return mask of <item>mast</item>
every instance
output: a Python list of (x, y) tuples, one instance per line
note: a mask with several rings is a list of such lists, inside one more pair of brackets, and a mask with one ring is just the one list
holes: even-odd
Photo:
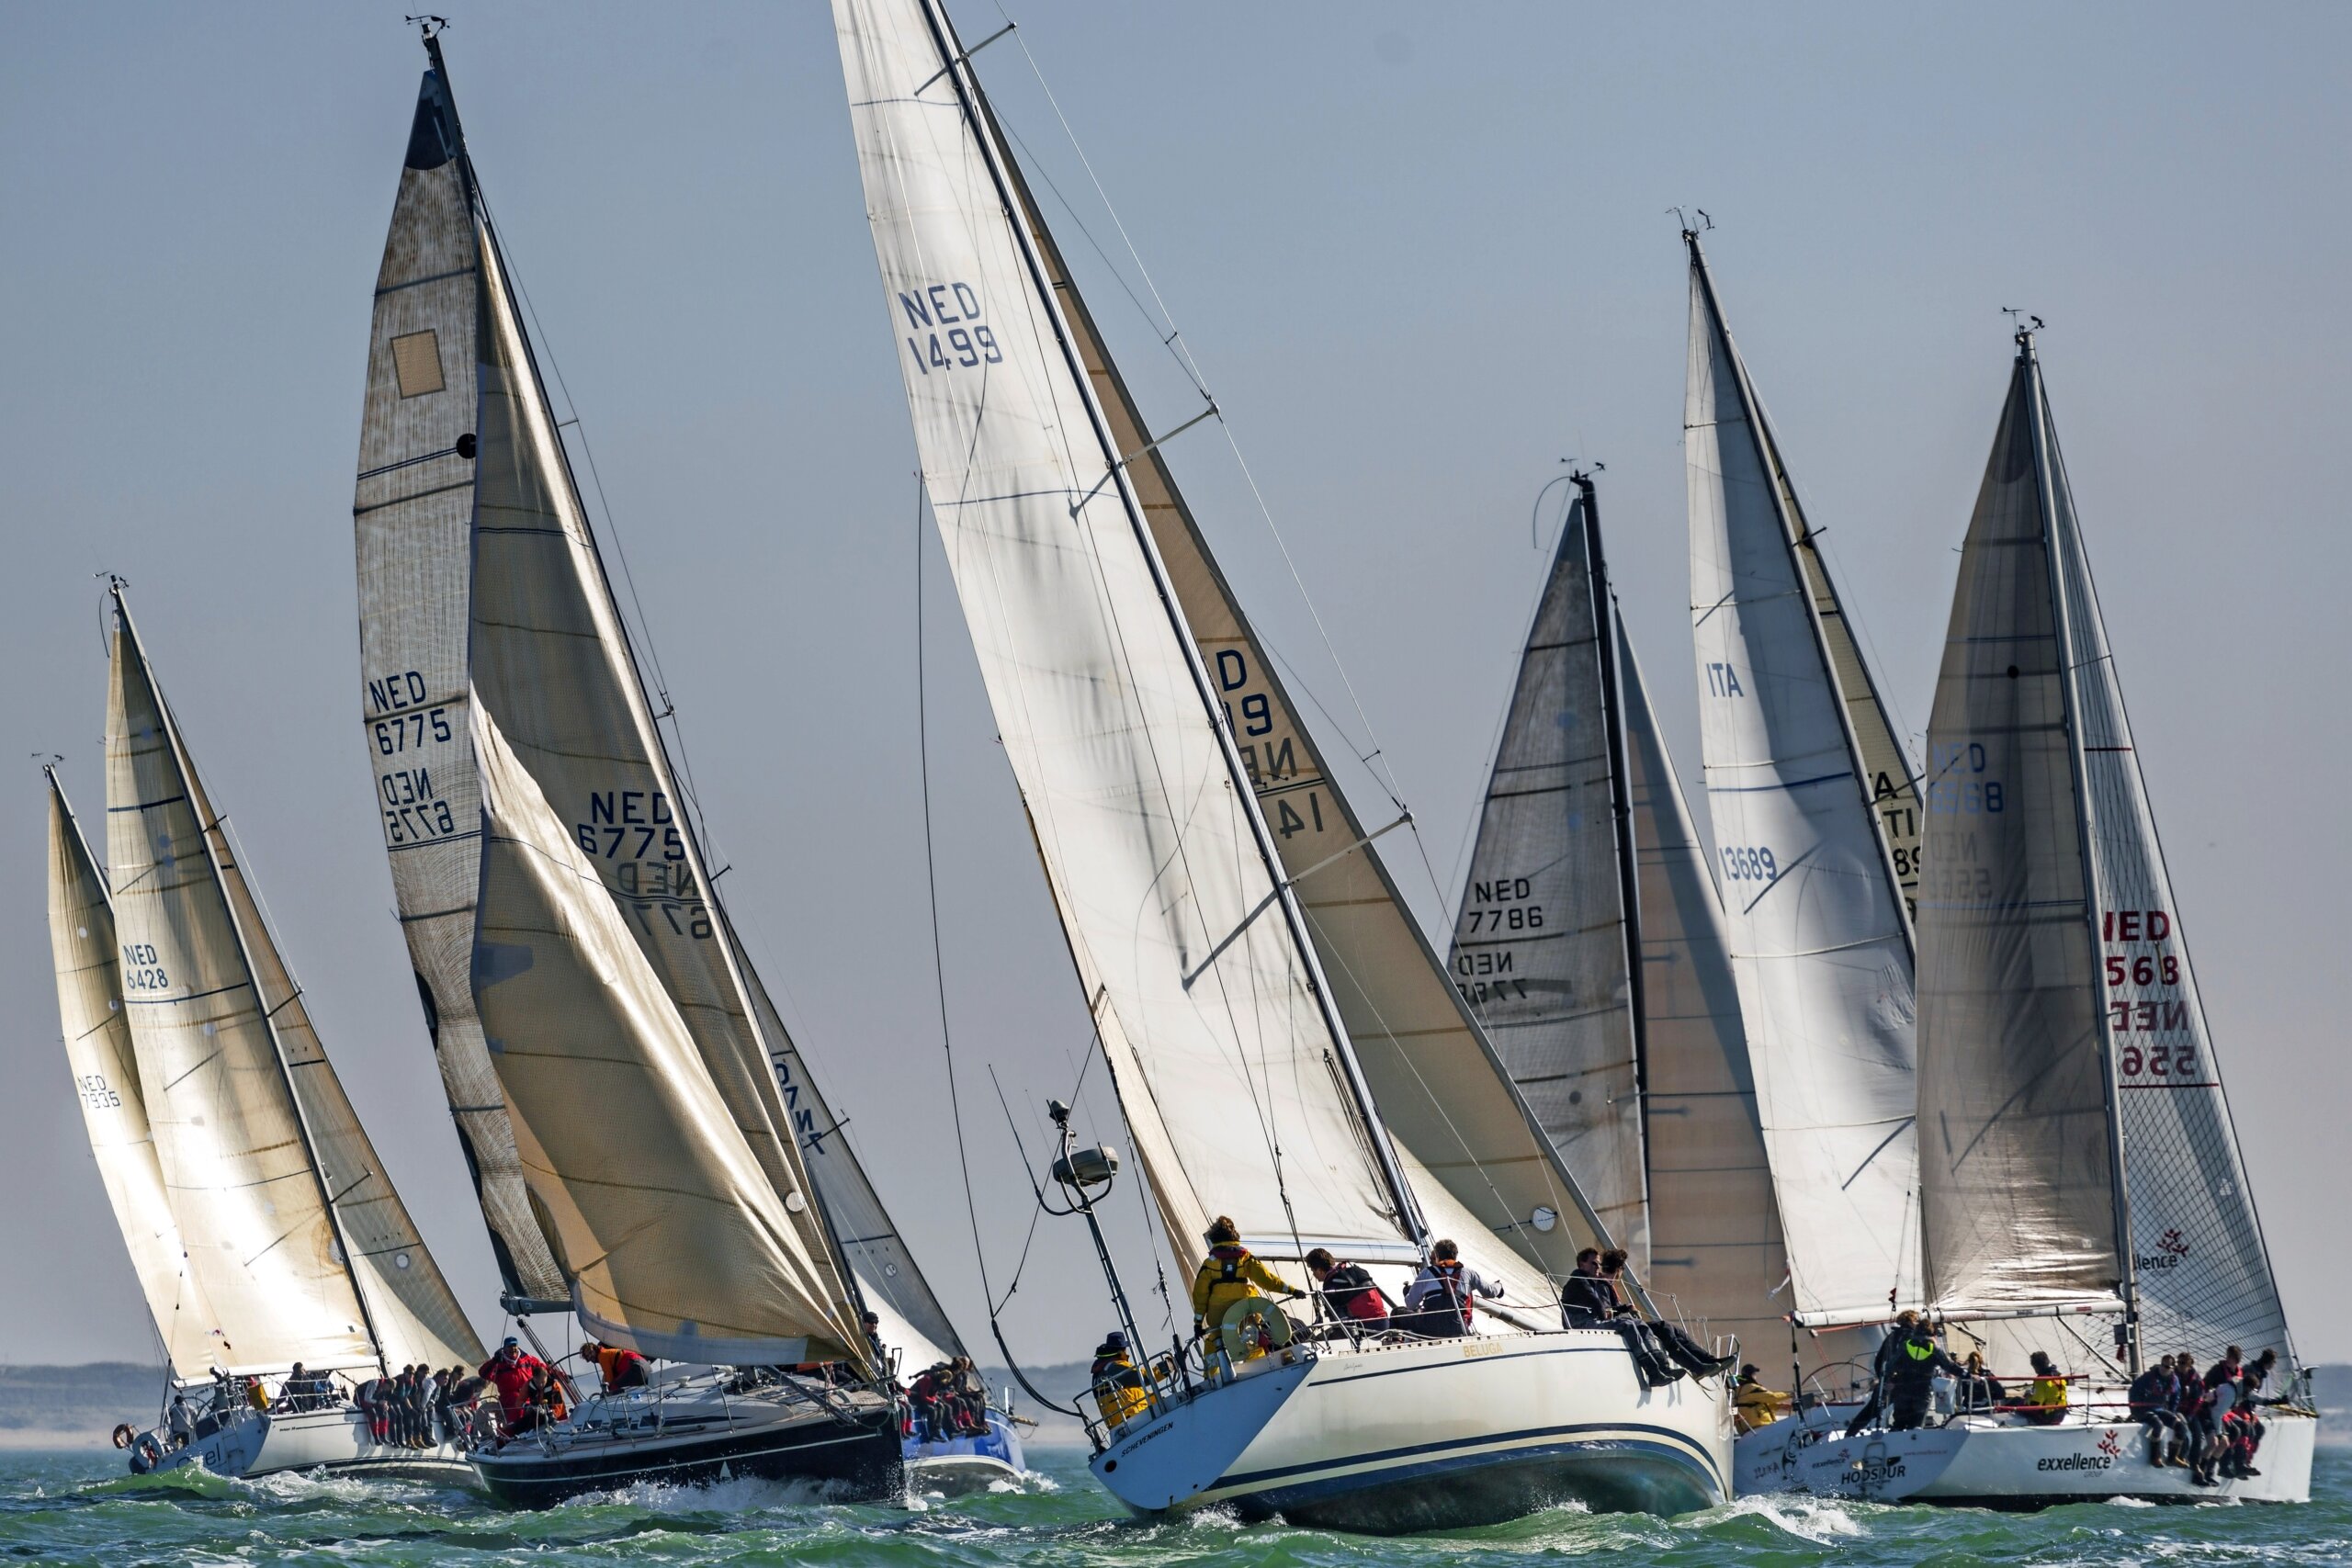
[[(335, 1240), (338, 1261), (349, 1285), (380, 1371), (389, 1373), (382, 1336), (356, 1269), (355, 1252), (334, 1194), (328, 1187), (304, 1100), (296, 1090), (275, 1016), (264, 1001), (248, 935), (231, 907), (227, 923), (235, 940), (239, 961), (271, 1045), (271, 1058), (276, 1066), (303, 1145), (304, 1157)], [(141, 677), (153, 691), (166, 741), (183, 780), (193, 784), (196, 773), (176, 720), (154, 677), (127, 604), (123, 579), (108, 575), (109, 592), (120, 625), (139, 662)], [(196, 822), (216, 888), (226, 884), (220, 849), (213, 840), (223, 820), (218, 816), (213, 823)]]
[(1636, 847), (1633, 831), (1622, 677), (1617, 657), (1617, 609), (1603, 555), (1594, 480), (1589, 473), (1577, 470), (1569, 476), (1579, 491), (1596, 632), (1621, 893), (1621, 911), (1642, 1146), (1645, 1201), (1648, 1190), (1649, 1112), (1647, 1030)]
[(1093, 435), (1185, 662), (1195, 691), (1215, 732), (1225, 771), (1273, 889), (1273, 894), (1332, 1044), (1338, 1067), (1388, 1190), (1398, 1226), (1425, 1254), (1429, 1239), (1388, 1133), (1376, 1110), (1303, 916), (1238, 750), (1231, 728), (1188, 626), (1126, 472), (1129, 457), (1118, 451), (1090, 377), (1077, 353), (1034, 236), (1018, 216), (1023, 209), (1008, 171), (1006, 154), (991, 134), (976, 76), (939, 0), (922, 0), (922, 13), (944, 72), (956, 89), (965, 123), (982, 153), (1036, 299), (1043, 309), (1088, 416)]
[[(2016, 333), (2018, 363), (2027, 378), (2031, 402), (2030, 418), (2036, 486), (2059, 657), (2059, 686), (2065, 707), (2068, 762), (2075, 794), (2078, 851), (2082, 857), (2086, 919), (2096, 930), (2098, 897), (2093, 855), (2093, 802), (2085, 774), (2072, 628), (2058, 539), (2047, 411), (2031, 329)], [(2111, 1014), (2104, 1003), (2095, 1008), (2109, 1134), (2109, 1168), (2120, 1295), (2126, 1306), (2122, 1325), (2128, 1368), (2134, 1379), (2140, 1371), (2137, 1280)]]
[[(1681, 232), (1714, 327), (1724, 337), (1742, 408), (1771, 482), (1769, 487), (1816, 649), (1832, 674), (1832, 690), (1838, 688), (1822, 613), (1802, 550), (1818, 555), (1809, 525), (1793, 511), (1793, 489), (1741, 355), (1731, 345), (1731, 334), (1696, 231), (1686, 229)], [(1911, 907), (1893, 859), (1892, 847), (1868, 784), (1870, 775), (1849, 702), (1838, 689), (1836, 706), (1853, 778), (1873, 827), (1881, 865), (1896, 910), (1905, 949), (1916, 968), (1917, 939)], [(1866, 685), (1870, 681), (1866, 664), (1861, 671)], [(1869, 695), (1876, 704), (1874, 686)]]

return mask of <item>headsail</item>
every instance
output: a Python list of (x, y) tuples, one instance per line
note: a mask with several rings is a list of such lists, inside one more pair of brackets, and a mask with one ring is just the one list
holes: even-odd
[(209, 1303), (186, 1255), (149, 1124), (123, 995), (113, 912), (104, 875), (94, 860), (52, 767), (47, 770), (50, 790), (50, 924), (66, 1055), (96, 1164), (169, 1365), (179, 1379), (197, 1379), (223, 1360)]
[(838, 1314), (829, 1269), (801, 1243), (794, 1214), (812, 1207), (798, 1191), (780, 1195), (738, 1128), (706, 1058), (585, 852), (485, 714), (477, 707), (475, 745), (483, 787), (483, 871), (474, 964), (477, 1004), (510, 1104), (525, 1168), (582, 1320), (601, 1337), (656, 1357), (730, 1364), (793, 1363), (842, 1357), (854, 1334)]
[(411, 1359), (447, 1364), (480, 1348), (345, 1101), (238, 866), (220, 817), (211, 809), (118, 592), (107, 740), (110, 844), (130, 1029), (163, 1169), (194, 1273), (219, 1317), (225, 1359), (234, 1367), (347, 1366)]
[[(1408, 1156), (1434, 1179), (1413, 1183), (1425, 1205), (1442, 1190), (1458, 1213), (1427, 1215), (1433, 1228), (1449, 1235), (1494, 1235), (1516, 1256), (1517, 1295), (1549, 1294), (1541, 1276), (1566, 1274), (1578, 1247), (1604, 1235), (1568, 1167), (1510, 1085), (1497, 1054), (1470, 1013), (1467, 979), (1450, 977), (1390, 876), (1371, 837), (1402, 825), (1401, 818), (1369, 830), (1324, 765), (1310, 731), (1216, 559), (1109, 350), (1017, 164), (1003, 168), (1114, 446), (1129, 457), (1124, 469), (1239, 752), (1383, 1122)], [(985, 96), (975, 92), (982, 123), (997, 133)]]
[(1930, 733), (1928, 786), (1929, 874), (1921, 908), (1923, 1190), (1929, 1276), (1939, 1303), (1958, 1312), (2047, 1309), (2132, 1297), (2143, 1345), (2291, 1347), (2165, 874), (2030, 334), (2025, 335), (1965, 547)]
[[(1736, 1334), (1752, 1353), (1767, 1347), (1788, 1310), (1789, 1269), (1721, 899), (1621, 619), (1617, 630), (1640, 918), (1651, 1291), (1659, 1303), (1704, 1320), (1716, 1334)], [(1843, 1348), (1804, 1356), (1807, 1363), (1846, 1356)]]
[(1799, 1313), (1815, 1327), (1871, 1321), (1917, 1297), (1913, 949), (1898, 875), (1900, 807), (1876, 810), (1881, 772), (1900, 803), (1912, 787), (1894, 748), (1874, 696), (1854, 688), (1860, 658), (1821, 606), (1831, 594), (1773, 440), (1724, 320), (1695, 235), (1690, 235), (1691, 308), (1686, 408), (1694, 642), (1701, 686), (1702, 753), (1724, 903)]
[[(423, 988), (442, 1023), (444, 1079), (474, 1156), (485, 1214), (501, 1238), (512, 1291), (541, 1302), (570, 1291), (560, 1242), (525, 1199), (509, 1083), (474, 1017), (480, 980), (467, 970), (477, 935), (481, 792), (469, 712), (478, 708), (601, 881), (694, 1044), (739, 1142), (763, 1171), (833, 1315), (827, 1342), (862, 1361), (865, 1345), (852, 1325), (854, 1287), (810, 1184), (781, 1084), (806, 1084), (806, 1066), (754, 1000), (758, 982), (721, 929), (725, 924), (580, 499), (475, 182), (435, 41), (379, 286), (356, 508), (372, 744), (379, 768), (388, 847)], [(439, 356), (427, 375), (422, 340)]]
[(1053, 291), (1016, 217), (1001, 150), (980, 122), (961, 49), (931, 0), (837, 0), (834, 14), (871, 226), (929, 494), (1000, 728), (1131, 1130), (1179, 1258), (1197, 1259), (1208, 1215), (1230, 1213), (1254, 1250), (1292, 1258), (1317, 1243), (1374, 1258), (1415, 1256), (1419, 1224), (1353, 1075), (1345, 1038), (1316, 995), (1314, 967), (1248, 787), (1130, 485), (1068, 337)]

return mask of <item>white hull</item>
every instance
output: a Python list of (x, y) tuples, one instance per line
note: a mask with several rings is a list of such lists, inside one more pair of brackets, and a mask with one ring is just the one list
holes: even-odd
[(1148, 1514), (1227, 1505), (1248, 1516), (1339, 1529), (1396, 1532), (1495, 1522), (1571, 1500), (1602, 1511), (1683, 1512), (1721, 1503), (1730, 1496), (1730, 1415), (1721, 1378), (1643, 1390), (1622, 1340), (1613, 1331), (1565, 1331), (1422, 1341), (1384, 1347), (1299, 1346), (1292, 1361), (1280, 1352), (1243, 1366), (1239, 1377), (1118, 1428), (1091, 1465), (1097, 1479), (1131, 1508)]
[(2072, 1418), (2058, 1427), (2035, 1427), (1997, 1417), (1965, 1416), (1942, 1426), (1901, 1432), (1871, 1431), (1843, 1437), (1850, 1408), (1808, 1413), (1812, 1422), (1788, 1419), (1738, 1438), (1734, 1450), (1737, 1494), (1797, 1493), (1876, 1502), (1933, 1502), (2019, 1508), (2094, 1500), (2307, 1502), (2318, 1421), (2281, 1411), (2266, 1414), (2267, 1431), (2254, 1461), (2261, 1475), (2199, 1487), (2185, 1469), (2150, 1464), (2148, 1441), (2138, 1423)]
[(346, 1473), (426, 1477), (470, 1483), (473, 1477), (465, 1455), (450, 1444), (417, 1449), (375, 1443), (367, 1416), (347, 1406), (295, 1413), (255, 1413), (165, 1455), (155, 1468), (157, 1473), (199, 1462), (214, 1474), (252, 1479), (277, 1472), (322, 1471)]
[(1000, 1483), (1017, 1484), (1027, 1473), (1023, 1450), (1012, 1423), (1001, 1413), (991, 1408), (988, 1413), (989, 1435), (981, 1438), (964, 1437), (940, 1441), (903, 1440), (901, 1451), (909, 1494), (936, 1493), (951, 1496), (984, 1492)]

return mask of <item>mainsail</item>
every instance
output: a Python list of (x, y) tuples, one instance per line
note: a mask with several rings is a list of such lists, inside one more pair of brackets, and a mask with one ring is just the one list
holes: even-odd
[(67, 1059), (98, 1169), (167, 1359), (178, 1379), (198, 1379), (221, 1361), (210, 1308), (189, 1266), (150, 1128), (123, 998), (115, 922), (107, 888), (51, 766), (45, 770), (50, 790), (50, 928)]
[(1694, 644), (1701, 686), (1702, 755), (1727, 921), (1799, 1314), (1815, 1327), (1873, 1321), (1917, 1296), (1913, 948), (1901, 880), (1916, 870), (1914, 785), (1851, 639), (1759, 403), (1728, 332), (1695, 233), (1690, 235), (1691, 305), (1686, 411)]
[(1416, 1257), (1421, 1225), (1319, 984), (1299, 914), (1132, 488), (1016, 206), (1002, 149), (983, 124), (965, 54), (931, 0), (837, 0), (834, 13), (867, 208), (925, 481), (1002, 739), (1130, 1129), (1179, 1259), (1198, 1259), (1206, 1219), (1228, 1213), (1254, 1251), (1290, 1258), (1318, 1244), (1374, 1259)]
[(1927, 780), (1928, 872), (1921, 906), (1920, 1090), (1923, 1201), (1929, 1284), (1939, 1307), (1960, 1314), (2132, 1304), (2147, 1348), (2291, 1347), (2151, 815), (2030, 335), (2021, 333), (2010, 389), (1964, 547), (1933, 718)]
[(301, 1001), (151, 671), (118, 586), (107, 735), (109, 842), (130, 1030), (163, 1172), (194, 1276), (213, 1307), (230, 1369), (454, 1362), (481, 1355), (479, 1344), (385, 1174), (309, 1023)]
[[(1007, 157), (1002, 167), (1115, 450), (1128, 455), (1124, 470), (1237, 748), (1379, 1113), (1407, 1163), (1434, 1179), (1415, 1186), (1438, 1232), (1495, 1235), (1527, 1269), (1521, 1290), (1549, 1293), (1541, 1277), (1568, 1272), (1577, 1247), (1613, 1233), (1613, 1222), (1592, 1212), (1566, 1157), (1511, 1089), (1501, 1062), (1471, 1013), (1469, 980), (1450, 979), (1371, 841), (1405, 822), (1402, 816), (1370, 832), (1324, 764), (1307, 726), (1216, 561), (1068, 267), (1019, 165)], [(980, 123), (1003, 145), (985, 96), (973, 85)]]
[(1719, 899), (1607, 584), (1590, 480), (1579, 482), (1530, 628), (1480, 817), (1454, 940), (1453, 961), (1518, 1086), (1621, 1243), (1633, 1248), (1656, 1297), (1753, 1346), (1768, 1339), (1785, 1266)]
[[(379, 283), (356, 502), (368, 734), (399, 901), (428, 1010), (436, 1020), (445, 1085), (467, 1143), (512, 1294), (532, 1303), (600, 1292), (561, 1212), (590, 1205), (573, 1188), (600, 1175), (565, 1161), (526, 1157), (526, 1142), (546, 1152), (560, 1109), (544, 1075), (525, 1090), (477, 1017), (489, 987), (478, 953), (492, 918), (477, 902), (489, 885), (480, 737), (493, 733), (606, 895), (695, 1051), (696, 1086), (717, 1095), (728, 1125), (705, 1129), (763, 1172), (771, 1197), (736, 1217), (743, 1224), (782, 1224), (792, 1235), (785, 1252), (811, 1273), (798, 1311), (824, 1313), (801, 1326), (826, 1353), (865, 1359), (853, 1323), (858, 1258), (845, 1257), (828, 1223), (826, 1189), (809, 1201), (815, 1131), (785, 1099), (804, 1090), (808, 1075), (770, 1010), (708, 887), (707, 870), (579, 496), (467, 153), (436, 39), (433, 40)], [(645, 1345), (671, 1344), (690, 1314), (668, 1299), (640, 1326)], [(628, 1047), (665, 1072), (678, 1060), (643, 1037)], [(508, 1015), (507, 1054), (531, 1034), (532, 1020)], [(590, 942), (577, 909), (563, 926), (572, 942)], [(555, 850), (509, 819), (508, 839)], [(662, 1184), (651, 1165), (628, 1178), (641, 1188)], [(632, 1331), (616, 1318), (598, 1317), (624, 1343)], [(837, 1139), (827, 1168), (855, 1159)], [(519, 780), (498, 816), (521, 811)], [(566, 1037), (538, 1049), (595, 1049)], [(631, 1028), (667, 1030), (635, 1010)], [(872, 1192), (860, 1172), (843, 1187)]]

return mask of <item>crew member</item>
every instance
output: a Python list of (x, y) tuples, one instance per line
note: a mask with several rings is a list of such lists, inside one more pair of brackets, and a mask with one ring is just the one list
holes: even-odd
[(1204, 1236), (1210, 1250), (1196, 1273), (1191, 1293), (1196, 1337), (1219, 1325), (1226, 1311), (1236, 1302), (1262, 1294), (1291, 1298), (1300, 1295), (1240, 1244), (1238, 1226), (1230, 1217), (1220, 1215), (1215, 1219)]
[(1461, 1262), (1456, 1242), (1442, 1238), (1432, 1245), (1430, 1258), (1407, 1289), (1403, 1326), (1427, 1337), (1458, 1337), (1473, 1332), (1473, 1301), (1479, 1296), (1501, 1300), (1505, 1292), (1501, 1282), (1489, 1280)]
[(626, 1388), (649, 1386), (650, 1374), (645, 1358), (639, 1353), (591, 1338), (584, 1342), (580, 1352), (581, 1359), (598, 1373), (605, 1393), (616, 1393)]
[(1629, 1254), (1618, 1247), (1600, 1254), (1600, 1273), (1618, 1300), (1618, 1314), (1623, 1318), (1630, 1318), (1645, 1326), (1673, 1361), (1698, 1377), (1707, 1377), (1730, 1369), (1736, 1361), (1736, 1356), (1714, 1356), (1679, 1325), (1664, 1319), (1643, 1319), (1623, 1275)]
[(2068, 1397), (2068, 1382), (2046, 1352), (2036, 1350), (2030, 1359), (2034, 1376), (2027, 1393), (2022, 1417), (2028, 1423), (2040, 1426), (2056, 1426), (2064, 1421)]
[(1320, 1294), (1343, 1319), (1354, 1325), (1358, 1332), (1376, 1332), (1390, 1327), (1391, 1304), (1369, 1272), (1355, 1263), (1339, 1260), (1327, 1248), (1317, 1247), (1308, 1252), (1305, 1261), (1310, 1274), (1317, 1281)]
[(1736, 1433), (1744, 1434), (1778, 1421), (1790, 1406), (1790, 1394), (1770, 1390), (1763, 1382), (1759, 1369), (1752, 1362), (1739, 1368), (1733, 1397)]
[(2176, 1456), (2186, 1446), (2187, 1431), (2176, 1408), (2178, 1397), (2178, 1381), (2170, 1359), (2160, 1358), (2132, 1382), (2127, 1397), (2133, 1416), (2145, 1431), (2151, 1466), (2165, 1466), (2168, 1462), (2168, 1450)]
[[(1119, 1329), (1109, 1331), (1096, 1349), (1091, 1371), (1091, 1388), (1099, 1411), (1106, 1425), (1116, 1429), (1148, 1406), (1148, 1387), (1143, 1372), (1136, 1367), (1125, 1335)], [(1163, 1381), (1167, 1373), (1163, 1367), (1157, 1375)]]
[(1645, 1386), (1665, 1386), (1679, 1381), (1687, 1373), (1668, 1359), (1645, 1327), (1618, 1298), (1613, 1282), (1603, 1274), (1603, 1255), (1598, 1247), (1585, 1247), (1577, 1253), (1572, 1272), (1562, 1284), (1562, 1322), (1566, 1328), (1611, 1328), (1620, 1335)]
[(1916, 1314), (1909, 1314), (1912, 1322), (1900, 1327), (1881, 1348), (1882, 1379), (1875, 1399), (1888, 1410), (1887, 1427), (1891, 1430), (1907, 1430), (1922, 1427), (1932, 1399), (1934, 1377), (1939, 1372), (1957, 1381), (1965, 1376), (1965, 1370), (1948, 1357)]
[(545, 1364), (537, 1357), (521, 1349), (517, 1338), (509, 1336), (492, 1358), (478, 1369), (478, 1373), (497, 1389), (502, 1419), (508, 1433), (526, 1429), (523, 1424), (530, 1408), (529, 1385), (535, 1373), (545, 1370)]

